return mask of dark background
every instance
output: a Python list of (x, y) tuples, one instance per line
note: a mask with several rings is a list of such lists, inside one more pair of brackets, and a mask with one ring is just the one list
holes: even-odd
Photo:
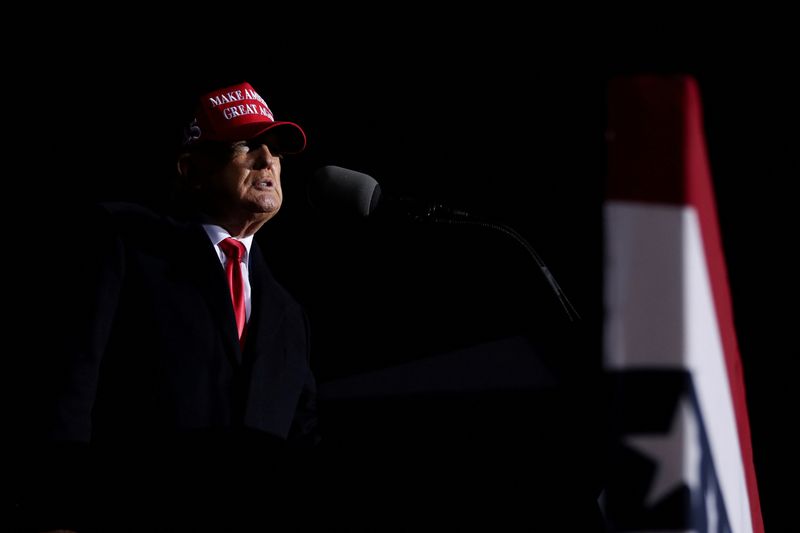
[[(716, 35), (708, 22), (673, 27), (650, 17), (633, 31), (625, 24), (585, 31), (548, 31), (547, 20), (513, 22), (514, 16), (428, 19), (407, 14), (395, 19), (392, 9), (366, 26), (338, 26), (321, 33), (275, 18), (254, 36), (212, 39), (189, 23), (159, 30), (156, 42), (146, 23), (120, 34), (114, 24), (92, 29), (89, 40), (75, 29), (33, 61), (20, 60), (19, 91), (34, 83), (34, 99), (8, 108), (22, 123), (20, 130), (33, 148), (6, 199), (7, 215), (39, 240), (71, 238), (64, 222), (84, 204), (105, 198), (156, 202), (173, 171), (173, 150), (187, 106), (185, 95), (218, 81), (250, 80), (279, 118), (301, 123), (309, 138), (308, 152), (284, 162), (285, 208), (259, 235), (274, 270), (309, 309), (315, 329), (315, 363), (320, 383), (526, 333), (532, 321), (558, 311), (542, 292), (540, 275), (520, 245), (490, 230), (329, 219), (311, 208), (305, 186), (316, 168), (331, 163), (375, 176), (387, 193), (446, 201), (514, 227), (536, 248), (584, 318), (581, 360), (549, 362), (572, 375), (591, 376), (599, 366), (602, 313), (602, 207), (605, 160), (606, 83), (615, 75), (645, 73), (694, 75), (699, 85), (749, 403), (755, 457), (765, 523), (771, 532), (792, 521), (791, 500), (778, 487), (793, 483), (796, 464), (788, 422), (794, 418), (797, 343), (790, 333), (796, 322), (797, 281), (789, 270), (795, 263), (794, 183), (800, 175), (797, 160), (798, 88), (790, 55), (792, 39), (778, 26), (755, 19)], [(423, 429), (405, 421), (398, 426), (428, 432), (428, 441), (410, 439), (384, 450), (391, 455), (412, 447), (418, 459), (433, 447), (443, 456), (445, 425), (436, 429), (432, 412), (458, 420), (449, 399), (431, 403), (331, 404), (330, 412), (347, 429), (359, 430), (381, 408), (391, 421), (427, 412)], [(586, 446), (601, 457), (602, 431), (593, 426)], [(391, 428), (376, 426), (369, 446), (397, 436)], [(508, 405), (504, 399), (475, 409)]]

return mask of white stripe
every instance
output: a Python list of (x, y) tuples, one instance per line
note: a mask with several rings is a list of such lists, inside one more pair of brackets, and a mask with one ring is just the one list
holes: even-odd
[(643, 208), (636, 204), (621, 204), (615, 202), (606, 204), (605, 211), (605, 319), (604, 350), (607, 367), (615, 369), (652, 368), (683, 368), (682, 350), (683, 346), (682, 285), (682, 243), (680, 227), (680, 208), (672, 206), (650, 206)]
[(605, 292), (604, 359), (608, 369), (687, 369), (691, 371), (717, 474), (733, 532), (752, 532), (749, 503), (728, 376), (697, 215), (693, 207), (610, 201), (605, 204)]

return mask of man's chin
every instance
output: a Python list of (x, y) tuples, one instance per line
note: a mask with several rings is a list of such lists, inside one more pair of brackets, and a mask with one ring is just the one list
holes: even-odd
[(280, 208), (280, 204), (276, 202), (268, 202), (266, 203), (262, 202), (255, 205), (252, 211), (253, 215), (260, 220), (264, 220), (265, 221), (273, 217), (278, 212)]
[(264, 213), (273, 213), (273, 214), (279, 210), (281, 206), (281, 201), (274, 191), (267, 191), (259, 194), (252, 198), (253, 202), (256, 206), (256, 211)]

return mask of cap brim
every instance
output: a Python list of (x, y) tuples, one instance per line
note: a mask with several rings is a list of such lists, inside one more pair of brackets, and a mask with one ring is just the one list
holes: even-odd
[(273, 122), (267, 125), (261, 124), (252, 124), (252, 130), (248, 132), (247, 139), (252, 139), (269, 133), (273, 141), (275, 151), (284, 154), (295, 154), (303, 151), (306, 146), (306, 137), (305, 133), (299, 125), (291, 122)]

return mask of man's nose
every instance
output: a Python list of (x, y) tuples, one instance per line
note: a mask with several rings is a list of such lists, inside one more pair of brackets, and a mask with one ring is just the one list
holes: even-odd
[(266, 144), (261, 144), (259, 148), (258, 147), (259, 159), (258, 157), (259, 168), (266, 168), (271, 170), (275, 163), (277, 158), (273, 155)]

